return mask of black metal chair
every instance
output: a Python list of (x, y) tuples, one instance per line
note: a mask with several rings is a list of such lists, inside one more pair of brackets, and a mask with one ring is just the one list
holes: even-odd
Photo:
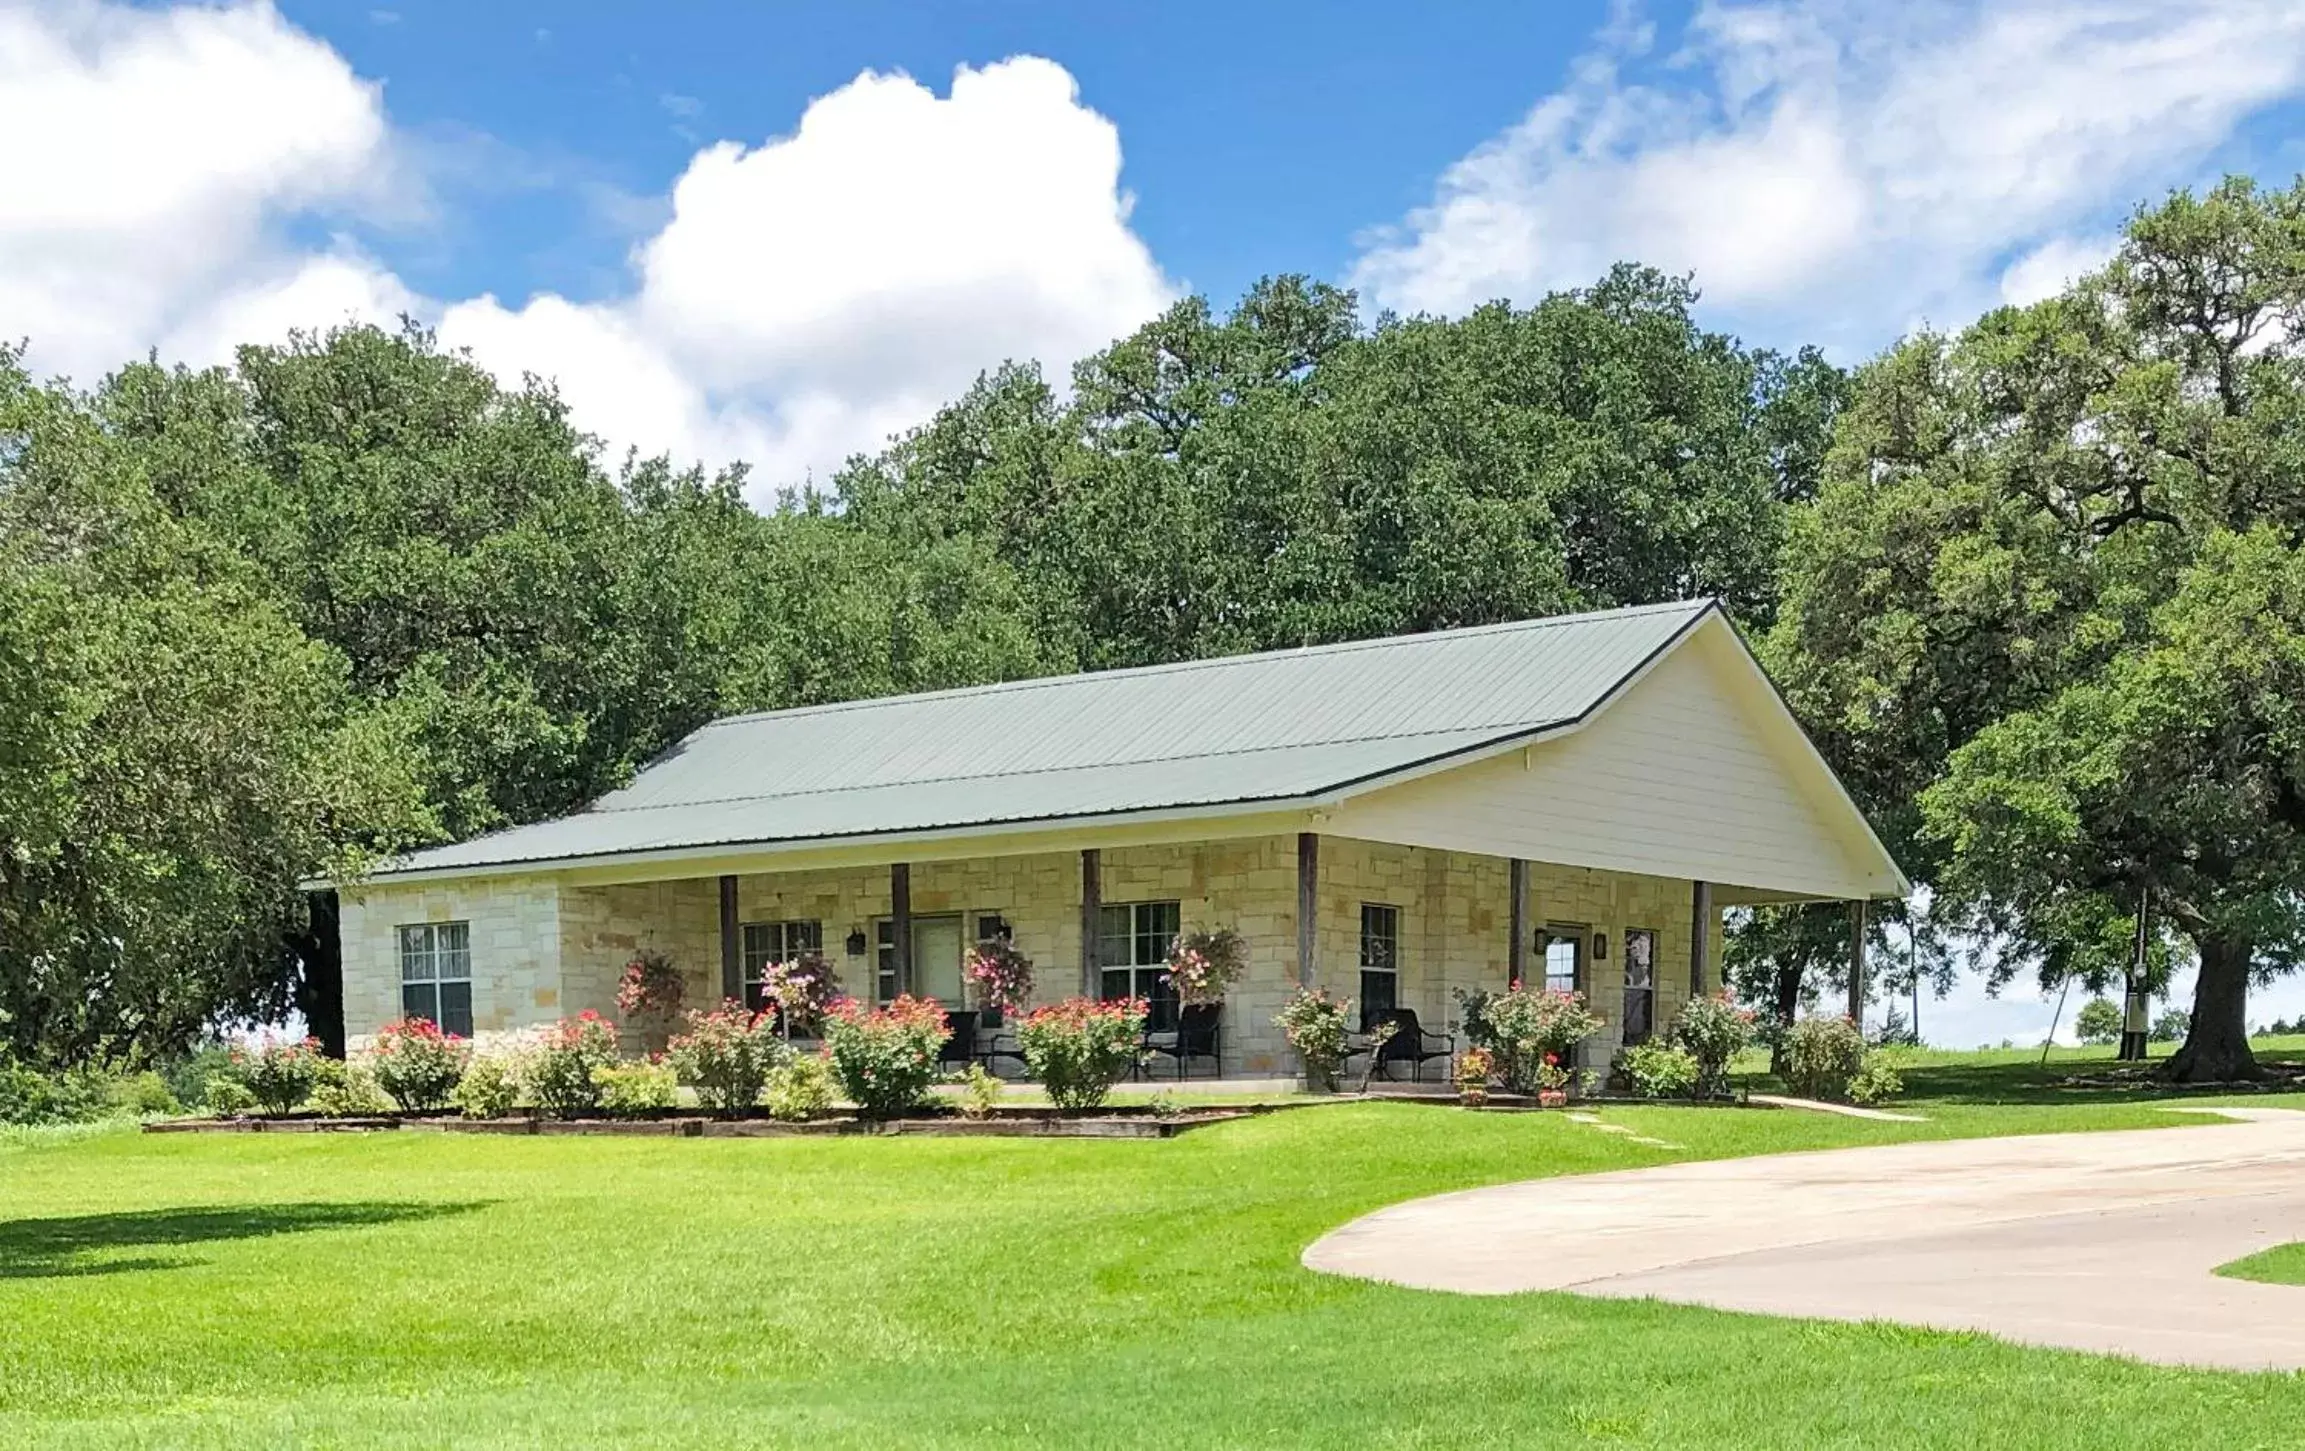
[(939, 1067), (954, 1066), (964, 1069), (977, 1060), (978, 1029), (980, 1014), (972, 1010), (947, 1012), (950, 1035), (939, 1049), (937, 1063)]
[(1413, 1081), (1421, 1081), (1423, 1063), (1436, 1059), (1447, 1060), (1455, 1055), (1454, 1035), (1432, 1033), (1422, 1029), (1417, 1013), (1413, 1009), (1395, 1008), (1380, 1011), (1372, 1016), (1371, 1028), (1390, 1021), (1394, 1026), (1393, 1034), (1378, 1045), (1371, 1075), (1391, 1065), (1405, 1063), (1411, 1065)]
[(1181, 1080), (1188, 1075), (1189, 1060), (1198, 1056), (1210, 1059), (1215, 1076), (1221, 1076), (1220, 1035), (1223, 1003), (1187, 1005), (1179, 1009), (1176, 1028), (1166, 1035), (1146, 1035), (1144, 1046), (1149, 1052), (1176, 1059), (1176, 1077)]

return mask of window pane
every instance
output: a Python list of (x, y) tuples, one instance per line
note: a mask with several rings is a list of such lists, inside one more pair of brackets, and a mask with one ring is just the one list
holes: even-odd
[(1100, 973), (1100, 996), (1108, 1001), (1130, 996), (1131, 973), (1126, 969), (1105, 968)]
[(805, 920), (785, 923), (785, 950), (794, 957), (810, 953), (819, 953), (822, 949), (821, 922), (816, 920)]
[(1547, 933), (1544, 946), (1546, 985), (1549, 990), (1565, 992), (1577, 990), (1582, 951), (1582, 936)]
[(749, 981), (757, 980), (767, 964), (779, 960), (778, 923), (750, 923), (742, 927), (742, 963), (744, 978)]
[(1098, 917), (1098, 963), (1107, 967), (1128, 965), (1133, 959), (1132, 909), (1125, 905), (1105, 905), (1100, 907)]
[(438, 924), (434, 930), (436, 976), (442, 979), (470, 979), (470, 930), (468, 922)]
[(1629, 986), (1648, 987), (1653, 985), (1654, 977), (1656, 934), (1652, 929), (1627, 929), (1624, 948), (1626, 979)]
[(438, 1023), (438, 1011), (434, 987), (428, 983), (412, 983), (403, 986), (401, 1002), (403, 1018), (419, 1018)]
[(440, 1017), (437, 1024), (444, 1033), (469, 1039), (473, 1033), (472, 1002), (472, 988), (469, 981), (442, 983), (439, 987)]
[(402, 977), (404, 981), (431, 981), (435, 976), (431, 927), (422, 925), (399, 927)]
[(1130, 961), (1139, 966), (1165, 962), (1171, 945), (1179, 932), (1181, 904), (1174, 902), (1139, 903), (1136, 909), (1134, 955)]
[(1378, 1014), (1397, 1008), (1397, 976), (1393, 971), (1365, 970), (1360, 973), (1361, 1025), (1365, 1031)]
[(1177, 1026), (1178, 1001), (1165, 966), (1135, 969), (1136, 995), (1148, 1000), (1149, 1008), (1146, 1024), (1147, 1031), (1171, 1031)]
[(1360, 966), (1373, 970), (1390, 971), (1398, 967), (1398, 909), (1389, 905), (1363, 904), (1361, 910)]

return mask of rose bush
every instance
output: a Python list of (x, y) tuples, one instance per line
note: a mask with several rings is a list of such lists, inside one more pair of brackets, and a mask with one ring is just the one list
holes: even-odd
[(465, 1039), (444, 1033), (436, 1024), (425, 1018), (405, 1018), (385, 1025), (377, 1034), (370, 1059), (377, 1086), (405, 1112), (435, 1112), (449, 1104), (471, 1056), (471, 1046)]
[(546, 1115), (562, 1119), (586, 1116), (599, 1108), (599, 1089), (593, 1078), (593, 1069), (613, 1064), (617, 1058), (617, 1034), (613, 1023), (589, 1008), (576, 1018), (562, 1020), (545, 1029), (526, 1061), (525, 1085), (529, 1096)]
[(1657, 1098), (1686, 1095), (1696, 1088), (1700, 1080), (1700, 1064), (1696, 1055), (1684, 1048), (1650, 1041), (1627, 1048), (1622, 1055), (1622, 1066), (1635, 1091), (1646, 1097)]
[(736, 1117), (756, 1104), (771, 1075), (790, 1053), (768, 1013), (755, 1014), (733, 998), (711, 1012), (690, 1012), (685, 1033), (671, 1040), (667, 1057), (682, 1082), (695, 1089), (700, 1104), (723, 1117)]
[(1149, 1005), (1142, 999), (1106, 1001), (1078, 997), (1034, 1010), (1017, 1028), (1019, 1046), (1028, 1067), (1057, 1106), (1068, 1109), (1093, 1108), (1103, 1102), (1113, 1085), (1138, 1064)]
[(941, 1004), (905, 995), (882, 1009), (870, 1009), (850, 998), (833, 1003), (824, 1021), (825, 1056), (843, 1093), (867, 1117), (890, 1118), (924, 1105), (936, 1080), (938, 1052), (951, 1035), (950, 1023)]
[(1848, 1017), (1816, 1017), (1800, 1019), (1785, 1034), (1781, 1074), (1791, 1092), (1802, 1097), (1827, 1101), (1847, 1101), (1852, 1082), (1863, 1066), (1867, 1047), (1861, 1031)]
[(1693, 999), (1684, 1005), (1674, 1020), (1668, 1040), (1687, 1051), (1697, 1063), (1697, 1076), (1692, 1086), (1693, 1096), (1700, 1098), (1729, 1097), (1728, 1064), (1754, 1040), (1756, 1014), (1737, 1005), (1727, 991)]
[(1557, 1068), (1569, 1062), (1578, 1044), (1602, 1027), (1602, 1019), (1590, 1009), (1581, 993), (1516, 987), (1488, 998), (1483, 1004), (1482, 1016), (1490, 1047), (1507, 1090), (1524, 1095), (1541, 1088), (1540, 1071), (1549, 1057)]
[(266, 1038), (252, 1047), (235, 1048), (232, 1060), (235, 1071), (257, 1106), (265, 1113), (276, 1116), (290, 1114), (305, 1101), (321, 1078), (323, 1057), (321, 1045), (315, 1037), (296, 1040)]

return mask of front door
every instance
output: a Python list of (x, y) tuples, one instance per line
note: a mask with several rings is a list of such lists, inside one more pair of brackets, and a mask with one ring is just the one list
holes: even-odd
[(962, 965), (963, 935), (962, 917), (956, 915), (915, 918), (912, 925), (912, 960), (915, 996), (938, 1000), (951, 1008), (963, 1004)]

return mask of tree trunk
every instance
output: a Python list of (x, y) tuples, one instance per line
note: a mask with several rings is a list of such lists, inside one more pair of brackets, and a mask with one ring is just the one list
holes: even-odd
[(1770, 1070), (1772, 1074), (1781, 1074), (1783, 1066), (1783, 1029), (1789, 1029), (1798, 1013), (1804, 970), (1802, 964), (1779, 964), (1775, 975), (1773, 1008), (1776, 1022), (1780, 1029), (1772, 1046)]
[(2246, 1021), (2247, 987), (2253, 953), (2251, 944), (2226, 937), (2196, 935), (2199, 971), (2188, 1036), (2167, 1067), (2166, 1074), (2175, 1083), (2209, 1083), (2259, 1078), (2261, 1072), (2250, 1049)]

